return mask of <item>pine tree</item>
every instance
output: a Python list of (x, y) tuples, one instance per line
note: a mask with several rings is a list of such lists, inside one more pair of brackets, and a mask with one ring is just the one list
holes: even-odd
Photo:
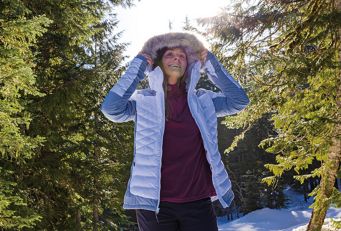
[[(123, 59), (122, 54), (125, 44), (118, 44), (119, 33), (114, 31), (117, 23), (113, 11), (117, 4), (131, 5), (130, 1), (98, 1), (75, 0), (71, 1), (2, 1), (3, 17), (1, 30), (8, 34), (1, 33), (0, 42), (5, 45), (13, 43), (18, 47), (1, 49), (1, 53), (12, 52), (8, 57), (13, 58), (1, 62), (1, 69), (8, 72), (3, 78), (1, 70), (1, 84), (7, 88), (2, 88), (1, 104), (2, 108), (1, 114), (7, 120), (1, 120), (1, 142), (2, 153), (0, 190), (1, 203), (0, 218), (8, 219), (0, 222), (0, 227), (30, 227), (34, 230), (118, 230), (128, 223), (127, 218), (121, 208), (123, 194), (129, 171), (129, 160), (132, 156), (132, 127), (127, 125), (116, 125), (105, 119), (99, 109), (100, 104), (109, 89), (118, 78), (124, 69), (120, 64)], [(27, 156), (24, 164), (19, 164), (20, 160), (14, 156)], [(16, 211), (9, 210), (7, 199)], [(18, 12), (22, 14), (17, 20), (13, 15)], [(32, 20), (26, 22), (22, 16)], [(7, 114), (3, 113), (3, 109), (7, 109)]]
[(41, 218), (38, 213), (27, 206), (27, 199), (25, 196), (25, 192), (17, 187), (17, 179), (14, 166), (19, 165), (25, 165), (25, 162), (34, 157), (37, 150), (41, 145), (44, 140), (42, 136), (30, 136), (24, 131), (29, 128), (32, 116), (26, 109), (30, 95), (42, 96), (42, 94), (35, 85), (36, 77), (33, 70), (35, 55), (31, 48), (36, 46), (37, 39), (43, 35), (51, 21), (46, 16), (27, 17), (28, 9), (19, 1), (2, 1), (0, 5), (0, 109), (0, 214), (0, 228), (10, 229), (19, 229), (33, 227)]
[[(284, 207), (283, 188), (286, 182), (282, 180), (270, 187), (261, 183), (262, 178), (272, 175), (263, 165), (267, 163), (275, 163), (274, 157), (257, 146), (262, 139), (267, 138), (267, 135), (272, 133), (272, 129), (267, 120), (267, 118), (262, 118), (261, 120), (257, 121), (245, 135), (245, 136), (232, 151), (225, 151), (228, 155), (223, 156), (223, 160), (228, 168), (233, 185), (233, 189), (235, 193), (235, 201), (240, 207), (241, 212), (246, 213), (253, 211), (257, 209), (266, 207), (275, 208)], [(226, 147), (230, 147), (230, 146), (233, 141), (226, 142), (222, 142), (222, 140), (235, 137), (241, 132), (241, 129), (235, 130), (228, 129), (229, 132), (220, 132), (219, 135), (220, 136), (219, 143), (224, 144), (222, 151), (223, 154)], [(227, 130), (226, 125), (224, 130)]]
[[(265, 182), (272, 183), (286, 171), (294, 170), (298, 174), (294, 177), (302, 182), (311, 177), (317, 177), (321, 179), (319, 186), (314, 190), (315, 199), (312, 216), (307, 230), (320, 230), (327, 210), (333, 200), (339, 200), (341, 194), (334, 186), (335, 179), (340, 163), (340, 88), (341, 84), (340, 73), (340, 30), (341, 14), (336, 1), (330, 0), (294, 1), (265, 0), (256, 2), (250, 6), (250, 2), (242, 1), (237, 2), (234, 7), (215, 17), (201, 20), (207, 36), (211, 35), (214, 50), (225, 65), (231, 67), (233, 73), (246, 87), (252, 103), (248, 108), (237, 117), (228, 117), (225, 122), (232, 127), (244, 128), (244, 133), (250, 129), (254, 123), (266, 114), (270, 115), (277, 134), (262, 141), (260, 145), (269, 152), (276, 154), (277, 164), (267, 164), (266, 167), (273, 172), (275, 176), (264, 178)], [(301, 174), (312, 165), (315, 160), (320, 164), (307, 174)]]
[[(122, 71), (119, 65), (122, 60), (123, 45), (117, 44), (118, 35), (112, 35), (117, 22), (109, 18), (104, 20), (105, 15), (109, 12), (111, 6), (103, 2), (69, 1), (63, 5), (51, 2), (50, 6), (53, 10), (49, 16), (54, 19), (54, 23), (40, 42), (40, 57), (37, 70), (39, 81), (39, 87), (45, 91), (47, 95), (43, 100), (34, 100), (34, 113), (36, 118), (33, 122), (31, 133), (41, 133), (43, 130), (48, 141), (41, 153), (38, 163), (49, 163), (48, 168), (40, 166), (32, 178), (42, 178), (50, 187), (36, 185), (39, 192), (53, 196), (46, 198), (41, 198), (42, 207), (37, 209), (44, 209), (44, 215), (41, 227), (49, 226), (51, 220), (58, 229), (85, 229), (100, 230), (109, 228), (116, 230), (125, 219), (121, 206), (124, 177), (126, 173), (121, 169), (126, 167), (126, 161), (132, 152), (132, 130), (126, 126), (114, 125), (109, 121), (105, 120), (99, 110), (100, 104), (104, 96)], [(103, 218), (104, 212), (110, 210), (113, 217)], [(42, 9), (37, 6), (31, 6), (37, 9)]]

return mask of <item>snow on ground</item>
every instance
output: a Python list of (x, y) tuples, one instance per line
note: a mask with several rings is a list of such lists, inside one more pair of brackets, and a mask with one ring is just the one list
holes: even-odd
[[(302, 195), (293, 191), (289, 187), (284, 191), (288, 200), (286, 209), (275, 209), (265, 208), (254, 211), (238, 219), (228, 222), (226, 217), (218, 217), (218, 223), (219, 231), (305, 231), (311, 215), (312, 210), (308, 207), (312, 202), (311, 198), (308, 202), (305, 202)], [(327, 231), (337, 230), (331, 226), (331, 219), (341, 220), (341, 208), (330, 208), (327, 213), (324, 226), (322, 231)]]

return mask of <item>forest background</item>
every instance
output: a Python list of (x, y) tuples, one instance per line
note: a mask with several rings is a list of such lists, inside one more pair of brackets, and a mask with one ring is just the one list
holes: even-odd
[[(114, 10), (119, 6), (129, 7), (134, 3), (129, 0), (33, 0), (1, 0), (0, 5), (0, 222), (0, 229), (8, 230), (131, 230), (135, 227), (133, 214), (122, 209), (123, 196), (129, 175), (133, 149), (133, 127), (131, 123), (115, 124), (104, 118), (99, 109), (104, 97), (125, 70), (124, 54), (127, 44), (119, 42), (121, 34), (116, 30), (118, 22)], [(237, 0), (217, 16), (199, 19), (194, 25), (185, 20), (183, 28), (188, 31), (197, 33), (209, 39), (211, 50), (238, 81), (243, 85), (252, 103), (240, 114), (222, 119), (219, 128), (219, 148), (232, 180), (236, 198), (230, 210), (223, 210), (217, 205), (217, 214), (225, 215), (234, 210), (244, 214), (263, 207), (278, 208), (284, 205), (283, 188), (288, 185), (302, 191), (306, 197), (313, 196), (315, 200), (308, 230), (320, 230), (328, 207), (341, 205), (340, 182), (340, 105), (341, 85), (340, 62), (341, 58), (340, 43), (341, 4), (339, 0), (271, 0), (249, 1)], [(214, 90), (218, 90), (203, 76), (200, 86)]]

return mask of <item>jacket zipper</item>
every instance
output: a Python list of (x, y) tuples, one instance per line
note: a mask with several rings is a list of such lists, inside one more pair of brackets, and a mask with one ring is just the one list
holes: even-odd
[(159, 177), (159, 189), (158, 198), (157, 207), (155, 213), (155, 215), (158, 223), (157, 213), (158, 214), (160, 210), (159, 206), (160, 202), (160, 198), (161, 184), (161, 169), (162, 165), (163, 143), (162, 138), (163, 140), (165, 125), (165, 108), (164, 97), (164, 93), (163, 91), (159, 91), (163, 93), (161, 94), (162, 98), (161, 102), (163, 115), (162, 118), (162, 122), (161, 137), (160, 154), (160, 160)]

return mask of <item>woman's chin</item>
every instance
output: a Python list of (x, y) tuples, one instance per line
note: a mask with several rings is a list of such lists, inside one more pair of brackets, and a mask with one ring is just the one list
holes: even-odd
[(180, 78), (185, 74), (181, 71), (173, 70), (175, 71), (171, 71), (169, 75), (170, 76), (172, 76), (174, 78)]

